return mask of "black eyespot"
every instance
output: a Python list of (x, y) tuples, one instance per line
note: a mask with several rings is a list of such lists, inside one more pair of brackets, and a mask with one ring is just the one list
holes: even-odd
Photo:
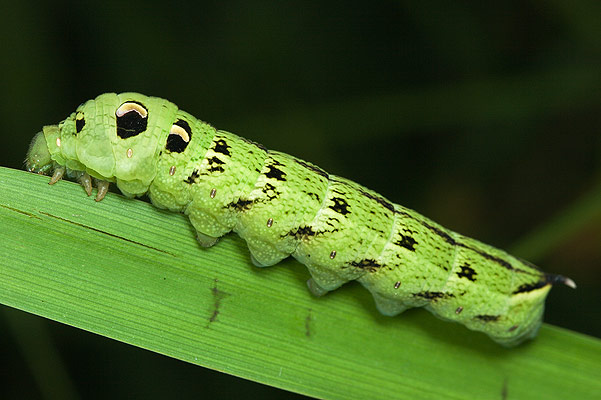
[(190, 127), (188, 122), (184, 120), (178, 119), (175, 123), (174, 125), (180, 126), (182, 128), (187, 132), (191, 140), (192, 131)]
[(76, 133), (82, 132), (81, 131), (85, 125), (84, 113), (78, 113), (76, 116), (75, 120), (76, 126)]
[(115, 114), (116, 116), (117, 134), (120, 138), (124, 139), (135, 136), (143, 132), (147, 129), (148, 111), (142, 104), (135, 102), (125, 102), (117, 109)]
[(165, 147), (167, 151), (180, 153), (184, 151), (189, 143), (192, 135), (192, 131), (187, 121), (180, 119), (173, 124), (170, 130)]

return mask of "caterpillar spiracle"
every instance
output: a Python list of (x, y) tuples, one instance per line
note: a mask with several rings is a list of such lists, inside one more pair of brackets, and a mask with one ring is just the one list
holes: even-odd
[(33, 139), (26, 160), (28, 171), (53, 175), (49, 183), (54, 184), (65, 175), (78, 179), (89, 196), (92, 192), (92, 177), (96, 179), (98, 189), (96, 200), (102, 200), (113, 181), (127, 198), (147, 194), (156, 207), (186, 214), (196, 231), (199, 244), (209, 248), (222, 236), (233, 230), (246, 241), (254, 264), (261, 267), (274, 265), (290, 255), (307, 267), (312, 277), (308, 282), (309, 291), (318, 296), (356, 279), (373, 295), (378, 310), (385, 315), (396, 315), (411, 307), (424, 307), (439, 317), (464, 324), (470, 329), (484, 332), (501, 345), (512, 346), (535, 336), (542, 322), (545, 299), (552, 285), (558, 283), (576, 287), (572, 279), (543, 272), (533, 265), (501, 250), (449, 230), (414, 211), (393, 203), (377, 193), (347, 179), (330, 174), (313, 164), (280, 152), (268, 150), (261, 145), (214, 127), (194, 117), (167, 100), (134, 93), (106, 93), (82, 104), (68, 117), (56, 125), (45, 126)]

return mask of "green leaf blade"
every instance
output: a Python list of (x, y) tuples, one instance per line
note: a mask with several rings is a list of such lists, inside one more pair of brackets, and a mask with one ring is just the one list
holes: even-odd
[(209, 250), (198, 247), (193, 230), (184, 216), (157, 210), (149, 204), (112, 194), (99, 203), (85, 196), (81, 188), (69, 181), (47, 186), (48, 178), (0, 167), (0, 247), (3, 255), (0, 265), (0, 303), (192, 363), (300, 393), (323, 398), (486, 398), (549, 398), (594, 398), (601, 395), (601, 340), (545, 324), (536, 340), (514, 349), (503, 349), (481, 334), (469, 331), (462, 326), (437, 320), (422, 310), (411, 310), (393, 319), (378, 314), (368, 292), (354, 282), (322, 298), (311, 297), (303, 283), (309, 276), (305, 268), (291, 259), (263, 270), (251, 266), (244, 241), (230, 234)]

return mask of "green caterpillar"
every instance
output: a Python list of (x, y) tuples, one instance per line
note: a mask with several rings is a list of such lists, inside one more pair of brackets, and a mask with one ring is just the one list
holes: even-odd
[(54, 184), (65, 175), (77, 178), (88, 194), (92, 193), (92, 177), (97, 179), (97, 202), (105, 196), (110, 182), (115, 182), (126, 197), (148, 195), (155, 206), (187, 215), (197, 232), (199, 243), (205, 247), (213, 246), (220, 237), (233, 230), (247, 242), (253, 263), (258, 266), (271, 266), (291, 255), (307, 267), (312, 277), (308, 282), (309, 290), (318, 297), (351, 280), (357, 280), (372, 293), (378, 310), (385, 315), (396, 315), (411, 307), (424, 307), (441, 318), (459, 322), (474, 330), (482, 331), (501, 344), (511, 346), (535, 336), (542, 322), (544, 301), (553, 283), (576, 287), (570, 278), (543, 273), (533, 265), (493, 247), (449, 230), (414, 211), (392, 203), (377, 193), (349, 180), (329, 174), (317, 166), (286, 154), (268, 150), (259, 144), (217, 129), (181, 110), (167, 100), (134, 93), (106, 93), (84, 103), (59, 125), (46, 126), (33, 139), (26, 160), (27, 170), (39, 173), (53, 173), (50, 184)]

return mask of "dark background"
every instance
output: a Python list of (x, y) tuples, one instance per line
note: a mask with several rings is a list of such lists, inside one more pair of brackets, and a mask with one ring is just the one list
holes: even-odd
[[(462, 233), (503, 248), (510, 248), (532, 230), (549, 222), (593, 190), (599, 190), (601, 159), (601, 3), (597, 1), (529, 0), (494, 2), (402, 1), (365, 2), (251, 1), (192, 2), (178, 6), (166, 1), (113, 1), (85, 2), (24, 0), (1, 4), (0, 129), (2, 166), (21, 168), (30, 138), (45, 124), (58, 123), (84, 101), (106, 91), (136, 91), (169, 99), (186, 111), (217, 126), (313, 162), (331, 172), (359, 182)], [(58, 371), (43, 369), (46, 362), (58, 358), (77, 393), (85, 398), (130, 397), (252, 396), (290, 398), (294, 395), (184, 363), (3, 307), (0, 316), (2, 398), (35, 398), (54, 393), (43, 382)], [(546, 322), (601, 337), (600, 299), (601, 218), (590, 220), (533, 261), (547, 270), (571, 276), (579, 285), (577, 292), (559, 287), (550, 294)], [(33, 348), (22, 341), (45, 330), (53, 341)]]

